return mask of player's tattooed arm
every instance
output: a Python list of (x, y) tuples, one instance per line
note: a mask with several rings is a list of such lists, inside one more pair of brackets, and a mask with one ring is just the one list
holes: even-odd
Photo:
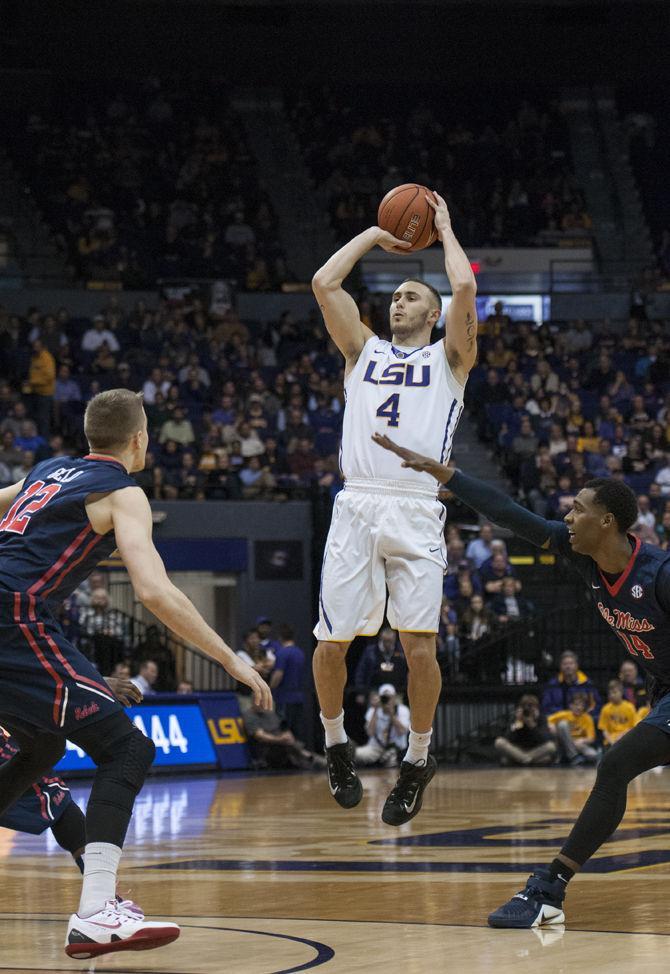
[(464, 383), (476, 360), (477, 344), (476, 280), (468, 258), (454, 235), (446, 200), (433, 190), (434, 199), (426, 197), (434, 212), (435, 226), (444, 249), (445, 268), (452, 290), (452, 298), (447, 314), (445, 334), (445, 348), (448, 360), (458, 380)]

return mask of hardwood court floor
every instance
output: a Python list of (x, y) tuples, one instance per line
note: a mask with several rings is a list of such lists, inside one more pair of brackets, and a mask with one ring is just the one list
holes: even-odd
[[(594, 776), (593, 770), (445, 770), (434, 778), (422, 812), (411, 824), (395, 831), (382, 824), (378, 815), (395, 772), (363, 773), (366, 795), (357, 810), (346, 812), (334, 804), (321, 775), (195, 777), (151, 780), (140, 797), (129, 834), (120, 885), (153, 917), (169, 917), (183, 925), (181, 940), (159, 951), (110, 955), (95, 962), (68, 960), (62, 949), (66, 917), (77, 905), (79, 881), (75, 867), (50, 836), (28, 837), (0, 829), (1, 974), (30, 971), (162, 972), (180, 974), (276, 974), (321, 969), (326, 974), (397, 972), (407, 974), (542, 970), (542, 974), (612, 972), (622, 965), (628, 974), (667, 972), (670, 926), (667, 904), (670, 891), (670, 770), (649, 773), (632, 785), (623, 826), (571, 886), (567, 903), (567, 930), (493, 931), (486, 926), (486, 914), (520, 888), (532, 865), (550, 859), (587, 795)], [(89, 787), (76, 785), (72, 793), (81, 801)]]

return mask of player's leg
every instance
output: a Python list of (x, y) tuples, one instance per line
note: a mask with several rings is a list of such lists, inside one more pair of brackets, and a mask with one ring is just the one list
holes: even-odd
[(446, 566), (443, 526), (443, 507), (435, 501), (412, 498), (397, 498), (386, 522), (383, 543), (389, 599), (388, 614), (390, 624), (398, 630), (408, 666), (408, 697), (411, 719), (408, 750), (401, 764), (399, 777), (384, 806), (382, 818), (386, 824), (401, 825), (413, 818), (421, 809), (424, 791), (438, 768), (435, 759), (429, 752), (433, 721), (442, 686), (441, 673), (436, 657), (436, 634), (438, 629), (444, 571)]
[[(441, 674), (436, 658), (436, 636), (432, 633), (410, 633), (401, 630), (400, 638), (408, 664), (408, 695), (411, 719), (408, 749), (401, 763), (398, 780), (387, 798), (382, 811), (382, 819), (386, 824), (398, 826), (409, 821), (418, 814), (422, 806), (424, 792), (437, 770), (437, 762), (429, 752), (434, 715), (441, 689)], [(393, 614), (389, 608), (389, 616), (391, 620)]]
[(404, 760), (413, 764), (425, 764), (428, 754), (434, 717), (442, 686), (441, 673), (436, 657), (436, 634), (431, 632), (415, 632), (399, 631), (400, 639), (405, 655), (408, 667), (408, 696), (411, 718), (408, 750)]
[(57, 735), (44, 732), (11, 715), (0, 716), (0, 724), (8, 730), (21, 750), (0, 767), (0, 816), (4, 813), (21, 798), (30, 787), (57, 764), (65, 752), (65, 740)]
[(84, 872), (84, 862), (83, 858), (86, 842), (86, 834), (85, 815), (74, 801), (69, 801), (59, 818), (51, 826), (51, 832), (59, 845), (71, 854), (82, 875)]
[(71, 740), (91, 757), (97, 768), (86, 812), (86, 843), (84, 859), (84, 876), (79, 909), (70, 919), (66, 941), (66, 953), (83, 959), (122, 949), (145, 949), (170, 943), (179, 936), (179, 928), (173, 924), (147, 922), (120, 909), (116, 900), (117, 873), (123, 846), (134, 803), (155, 755), (155, 745), (134, 726), (126, 714), (120, 710), (70, 733)]
[(346, 653), (353, 638), (358, 634), (376, 635), (383, 621), (386, 593), (383, 562), (376, 549), (374, 523), (378, 513), (378, 498), (362, 493), (351, 493), (348, 497), (345, 490), (338, 495), (324, 554), (319, 602), (319, 620), (314, 631), (318, 644), (313, 659), (313, 672), (324, 728), (330, 792), (341, 807), (352, 808), (362, 799), (362, 786), (356, 774), (354, 763), (354, 745), (348, 740), (344, 727), (343, 694), (347, 679)]
[(494, 927), (528, 928), (550, 923), (564, 923), (563, 902), (568, 882), (574, 875), (618, 827), (625, 813), (628, 785), (634, 778), (656, 766), (670, 762), (670, 735), (645, 719), (630, 731), (605, 754), (598, 769), (596, 781), (588, 799), (568, 838), (556, 858), (546, 867), (540, 868), (529, 878), (525, 889), (489, 916), (489, 924)]

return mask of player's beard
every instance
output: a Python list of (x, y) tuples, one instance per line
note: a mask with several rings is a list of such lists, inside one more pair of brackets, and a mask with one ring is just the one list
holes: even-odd
[(412, 346), (421, 344), (421, 337), (428, 327), (426, 314), (416, 315), (418, 314), (410, 315), (404, 312), (402, 317), (396, 318), (391, 315), (390, 323), (391, 333), (394, 341), (399, 344)]

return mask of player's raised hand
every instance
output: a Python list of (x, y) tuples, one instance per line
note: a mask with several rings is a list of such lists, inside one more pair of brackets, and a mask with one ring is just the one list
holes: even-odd
[(105, 681), (116, 699), (125, 707), (141, 703), (143, 699), (143, 695), (140, 689), (130, 680), (111, 677), (106, 677)]
[(433, 189), (434, 200), (426, 194), (426, 200), (434, 211), (434, 222), (439, 238), (442, 239), (442, 232), (451, 228), (451, 220), (447, 204), (444, 198)]
[(377, 445), (395, 454), (403, 461), (401, 466), (422, 472), (427, 472), (443, 483), (448, 483), (454, 471), (450, 468), (430, 458), (421, 455), (398, 445), (386, 435), (375, 433), (371, 438)]
[(225, 668), (230, 675), (239, 682), (244, 684), (252, 689), (254, 704), (265, 710), (273, 710), (273, 702), (271, 690), (263, 678), (251, 667), (238, 657), (234, 657), (225, 663)]
[(389, 232), (376, 226), (377, 235), (377, 243), (384, 251), (399, 254), (405, 253), (412, 247), (411, 242), (405, 241), (395, 237)]

